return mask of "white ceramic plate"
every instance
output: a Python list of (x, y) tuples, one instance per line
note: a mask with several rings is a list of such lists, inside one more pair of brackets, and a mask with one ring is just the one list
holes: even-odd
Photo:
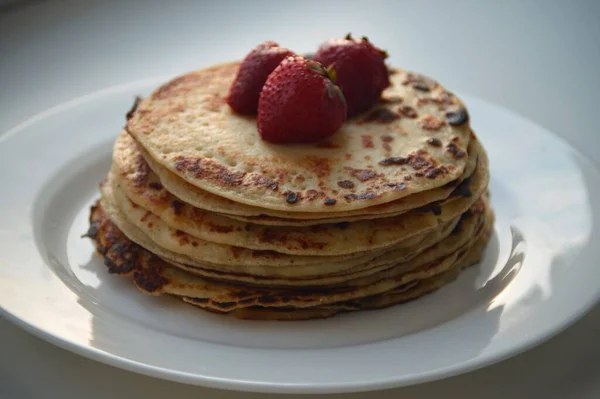
[(435, 293), (407, 304), (381, 310), (347, 314), (325, 320), (297, 322), (264, 322), (242, 321), (206, 313), (172, 299), (150, 297), (139, 293), (127, 279), (109, 275), (89, 241), (80, 237), (86, 231), (88, 208), (97, 196), (97, 186), (108, 170), (113, 139), (119, 131), (135, 94), (146, 94), (164, 78), (105, 90), (51, 109), (6, 133), (0, 140), (0, 306), (5, 316), (39, 337), (80, 354), (128, 370), (177, 381), (230, 389), (269, 392), (336, 392), (369, 390), (411, 384), (453, 375), (495, 362), (538, 344), (574, 321), (595, 303), (600, 294), (600, 238), (600, 176), (596, 168), (558, 138), (538, 126), (484, 101), (463, 96), (470, 109), (473, 126), (490, 154), (492, 174), (491, 191), (497, 218), (495, 232), (481, 265), (465, 272), (457, 281)]

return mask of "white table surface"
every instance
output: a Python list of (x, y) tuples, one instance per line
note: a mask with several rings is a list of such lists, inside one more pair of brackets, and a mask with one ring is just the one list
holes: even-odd
[[(600, 129), (596, 121), (600, 114), (600, 0), (474, 1), (334, 1), (147, 1), (24, 1), (16, 5), (0, 1), (0, 134), (37, 113), (65, 101), (106, 87), (155, 76), (172, 75), (213, 63), (239, 58), (258, 42), (271, 39), (298, 51), (312, 51), (323, 39), (350, 33), (369, 36), (373, 42), (390, 51), (390, 63), (432, 75), (454, 91), (471, 93), (511, 109), (562, 135), (588, 156), (600, 162)], [(599, 305), (578, 323), (537, 348), (495, 365), (457, 377), (422, 385), (372, 393), (343, 395), (349, 398), (556, 398), (600, 398), (600, 309)], [(0, 398), (199, 398), (261, 398), (275, 395), (244, 394), (176, 384), (130, 373), (88, 360), (41, 341), (0, 318)]]

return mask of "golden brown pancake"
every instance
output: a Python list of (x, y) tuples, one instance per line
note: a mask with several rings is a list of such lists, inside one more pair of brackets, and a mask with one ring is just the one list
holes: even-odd
[[(107, 217), (100, 205), (96, 205), (91, 211), (89, 236), (95, 240), (98, 251), (103, 255), (110, 272), (119, 274), (132, 275), (135, 283), (143, 292), (153, 295), (169, 294), (181, 297), (186, 301), (209, 310), (230, 313), (237, 317), (250, 318), (249, 314), (256, 314), (251, 318), (272, 319), (278, 314), (277, 319), (290, 319), (305, 318), (310, 314), (312, 318), (329, 316), (339, 312), (388, 306), (414, 298), (439, 287), (454, 277), (460, 269), (477, 261), (491, 228), (490, 222), (480, 231), (471, 243), (464, 245), (452, 254), (430, 262), (416, 269), (392, 277), (384, 276), (374, 283), (359, 287), (351, 286), (320, 290), (273, 289), (230, 284), (198, 277), (185, 272), (171, 265), (129, 240)], [(260, 310), (265, 310), (264, 315), (260, 315)], [(308, 311), (296, 313), (299, 309)]]
[(463, 174), (469, 159), (467, 151), (472, 138), (465, 107), (459, 99), (436, 82), (416, 74), (397, 69), (391, 77), (391, 86), (384, 93), (384, 99), (401, 98), (397, 103), (387, 101), (378, 105), (366, 115), (347, 121), (341, 129), (325, 142), (300, 145), (277, 145), (262, 141), (257, 133), (255, 118), (234, 114), (224, 100), (239, 66), (237, 62), (191, 72), (166, 83), (141, 102), (128, 121), (126, 128), (153, 160), (193, 186), (239, 203), (267, 209), (291, 212), (331, 212), (348, 211), (370, 207), (441, 187), (459, 178)]

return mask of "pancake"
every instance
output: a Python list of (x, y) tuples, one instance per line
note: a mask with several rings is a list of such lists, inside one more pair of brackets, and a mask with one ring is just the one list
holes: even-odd
[(151, 295), (169, 294), (193, 298), (196, 304), (203, 302), (205, 306), (222, 311), (253, 307), (302, 308), (320, 307), (331, 305), (340, 310), (356, 310), (364, 306), (358, 300), (363, 299), (365, 306), (377, 307), (390, 305), (393, 299), (376, 298), (385, 292), (394, 297), (420, 282), (445, 273), (456, 268), (463, 268), (466, 255), (474, 248), (478, 251), (485, 244), (491, 224), (481, 232), (471, 243), (448, 255), (403, 274), (392, 276), (382, 276), (382, 279), (366, 286), (352, 287), (321, 291), (302, 291), (269, 289), (261, 289), (235, 285), (200, 278), (184, 272), (162, 260), (143, 248), (132, 242), (107, 218), (101, 206), (97, 206), (92, 209), (90, 220), (91, 227), (89, 235), (95, 240), (99, 252), (105, 256), (105, 262), (111, 272), (120, 274), (133, 275), (134, 281), (141, 290)]
[[(485, 190), (489, 179), (486, 155), (482, 153), (478, 160), (478, 166), (471, 180), (472, 197), (457, 197), (441, 205), (433, 212), (425, 212), (419, 209), (391, 218), (359, 221), (346, 226), (334, 225), (322, 225), (315, 229), (311, 227), (281, 228), (272, 228), (264, 230), (261, 226), (251, 225), (233, 227), (225, 222), (222, 226), (222, 242), (241, 243), (242, 248), (254, 247), (259, 250), (275, 250), (283, 254), (322, 255), (340, 255), (349, 254), (387, 247), (419, 234), (438, 227), (442, 223), (457, 217), (468, 209)], [(233, 254), (231, 246), (222, 246), (212, 245), (219, 235), (219, 229), (215, 229), (215, 217), (207, 224), (201, 217), (198, 224), (193, 224), (193, 216), (191, 211), (179, 220), (188, 224), (172, 228), (157, 216), (134, 204), (124, 196), (119, 197), (119, 191), (104, 189), (106, 196), (110, 197), (126, 218), (146, 234), (158, 245), (171, 251), (188, 256), (199, 262), (227, 263), (225, 259), (231, 259)], [(184, 232), (195, 228), (194, 232), (199, 236), (202, 232), (199, 228), (205, 227), (205, 237), (209, 237), (214, 241), (208, 242)], [(258, 257), (250, 252), (249, 257), (255, 264)], [(261, 233), (253, 235), (252, 226)], [(240, 262), (241, 255), (238, 250), (236, 258)], [(283, 264), (284, 257), (279, 255), (279, 261)]]
[(471, 241), (490, 223), (491, 216), (485, 212), (477, 215), (471, 215), (461, 222), (460, 226), (455, 225), (443, 239), (437, 242), (432, 242), (431, 246), (411, 253), (406, 253), (402, 256), (396, 256), (391, 253), (385, 254), (357, 267), (330, 274), (318, 274), (318, 270), (314, 271), (312, 276), (277, 276), (278, 273), (270, 273), (263, 275), (256, 275), (237, 273), (218, 272), (213, 270), (196, 268), (172, 262), (171, 263), (183, 270), (202, 277), (246, 285), (277, 287), (296, 287), (300, 289), (306, 287), (356, 286), (366, 284), (384, 276), (407, 272), (436, 259), (450, 254)]
[[(112, 193), (118, 206), (138, 228), (154, 239), (160, 245), (176, 252), (181, 248), (180, 242), (198, 239), (222, 244), (233, 245), (256, 250), (271, 250), (287, 254), (300, 255), (341, 255), (388, 247), (427, 230), (438, 227), (440, 221), (447, 221), (467, 210), (486, 188), (488, 179), (485, 167), (479, 166), (471, 180), (469, 187), (471, 197), (454, 197), (449, 202), (438, 205), (442, 214), (436, 217), (418, 210), (390, 218), (367, 220), (346, 224), (324, 224), (317, 226), (293, 227), (265, 226), (241, 222), (195, 208), (168, 196), (150, 199), (151, 191), (145, 196), (136, 196), (137, 204), (124, 194), (122, 188), (113, 184)], [(183, 252), (199, 260), (212, 261), (206, 258), (198, 258), (194, 250)], [(478, 163), (483, 163), (485, 159), (482, 154)], [(114, 173), (110, 180), (115, 183)]]
[[(360, 265), (386, 252), (384, 250), (364, 252), (347, 255), (326, 257), (318, 256), (294, 256), (272, 251), (254, 251), (241, 247), (234, 247), (191, 238), (181, 231), (175, 232), (175, 236), (181, 241), (176, 244), (189, 251), (196, 250), (208, 260), (197, 261), (185, 253), (174, 252), (160, 245), (138, 228), (116, 204), (109, 185), (104, 183), (101, 188), (102, 197), (101, 202), (105, 211), (113, 222), (133, 241), (163, 258), (175, 263), (193, 267), (208, 268), (218, 271), (280, 276), (294, 275), (299, 276), (306, 275), (306, 266), (310, 272), (321, 274), (333, 273)], [(411, 254), (415, 252), (414, 248), (401, 247), (393, 248), (396, 256), (400, 257), (404, 253)], [(155, 217), (146, 211), (140, 222), (145, 223), (161, 223)]]
[(246, 320), (294, 321), (327, 318), (343, 312), (363, 310), (375, 310), (400, 304), (420, 298), (437, 290), (456, 279), (462, 269), (476, 264), (479, 260), (485, 247), (487, 237), (483, 236), (480, 241), (466, 252), (450, 270), (432, 277), (410, 283), (383, 294), (338, 304), (295, 309), (291, 308), (270, 308), (257, 306), (227, 310), (223, 310), (207, 305), (205, 300), (199, 298), (179, 297), (183, 301), (208, 311)]
[(428, 203), (445, 199), (457, 190), (457, 186), (464, 180), (469, 178), (476, 167), (478, 154), (482, 149), (475, 137), (471, 142), (468, 153), (469, 159), (463, 175), (458, 179), (441, 187), (380, 205), (351, 211), (331, 212), (290, 212), (271, 210), (238, 203), (215, 195), (189, 184), (152, 159), (146, 152), (137, 145), (132, 137), (122, 132), (116, 140), (113, 153), (113, 168), (116, 176), (130, 197), (136, 202), (141, 205), (136, 199), (166, 198), (165, 193), (172, 193), (177, 200), (195, 207), (249, 223), (272, 225), (297, 226), (328, 223), (351, 222), (361, 220), (395, 216)]
[[(129, 215), (131, 220), (138, 219), (141, 223), (136, 223), (140, 229), (144, 230), (144, 224), (159, 225), (182, 231), (197, 239), (216, 243), (239, 246), (255, 250), (272, 250), (287, 254), (302, 255), (324, 254), (343, 255), (344, 249), (359, 244), (358, 240), (373, 241), (378, 234), (372, 230), (356, 230), (351, 224), (329, 224), (306, 227), (277, 227), (258, 225), (229, 219), (220, 215), (199, 210), (184, 203), (176, 202), (167, 196), (150, 199), (137, 197), (135, 202), (124, 192), (123, 187), (118, 184), (114, 174), (111, 174), (110, 179), (113, 196), (120, 209)], [(414, 242), (413, 238), (405, 240), (393, 237), (404, 242)], [(358, 247), (352, 252), (360, 252), (362, 248)], [(392, 235), (395, 231), (388, 231), (387, 234)], [(380, 233), (378, 240), (384, 240)]]
[[(255, 118), (234, 114), (226, 104), (225, 97), (239, 67), (239, 63), (229, 63), (189, 73), (166, 83), (141, 102), (128, 120), (126, 128), (152, 159), (192, 185), (216, 195), (240, 203), (266, 209), (290, 212), (336, 212), (363, 209), (441, 187), (461, 177), (468, 163), (467, 149), (472, 138), (466, 109), (459, 99), (433, 80), (399, 69), (390, 77), (392, 86), (383, 93), (386, 100), (366, 115), (347, 121), (339, 131), (326, 141), (303, 145), (274, 145), (261, 140), (257, 133)], [(392, 98), (401, 98), (402, 104), (392, 102)]]
[[(192, 267), (206, 268), (217, 271), (286, 277), (293, 276), (324, 275), (341, 271), (364, 264), (380, 256), (375, 262), (380, 265), (387, 259), (391, 262), (397, 259), (412, 255), (416, 252), (414, 248), (401, 246), (383, 250), (364, 252), (347, 255), (327, 257), (317, 256), (294, 256), (272, 251), (254, 251), (239, 247), (233, 247), (190, 238), (184, 233), (180, 231), (173, 233), (180, 241), (175, 244), (184, 248), (184, 252), (174, 252), (158, 244), (132, 223), (123, 211), (119, 209), (112, 198), (110, 187), (103, 185), (102, 190), (102, 204), (112, 220), (129, 238), (167, 260), (176, 264)], [(145, 212), (141, 222), (146, 223), (161, 223), (155, 216)], [(197, 250), (204, 259), (200, 261), (189, 256), (188, 253)], [(432, 245), (435, 241), (431, 241), (424, 246)], [(434, 215), (428, 211), (427, 215)]]

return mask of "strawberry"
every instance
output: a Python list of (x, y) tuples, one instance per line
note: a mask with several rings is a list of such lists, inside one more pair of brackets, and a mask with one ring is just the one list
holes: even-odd
[(280, 63), (287, 56), (294, 55), (293, 51), (280, 47), (277, 43), (270, 41), (266, 41), (256, 46), (243, 60), (227, 97), (227, 102), (234, 111), (241, 114), (256, 114), (260, 92), (269, 75)]
[(343, 92), (347, 102), (349, 118), (367, 110), (377, 102), (383, 90), (390, 85), (389, 74), (384, 61), (387, 57), (387, 53), (377, 48), (364, 37), (360, 39), (353, 39), (349, 33), (344, 39), (333, 39), (322, 44), (314, 55), (313, 59), (328, 67), (334, 65), (337, 75), (336, 82)]
[(344, 97), (340, 89), (334, 84), (335, 74), (334, 70), (324, 68), (322, 64), (297, 56), (286, 58), (269, 76), (260, 95), (258, 111), (258, 131), (264, 140), (275, 143), (291, 143), (312, 142), (330, 136), (340, 129), (346, 119), (346, 105)]

